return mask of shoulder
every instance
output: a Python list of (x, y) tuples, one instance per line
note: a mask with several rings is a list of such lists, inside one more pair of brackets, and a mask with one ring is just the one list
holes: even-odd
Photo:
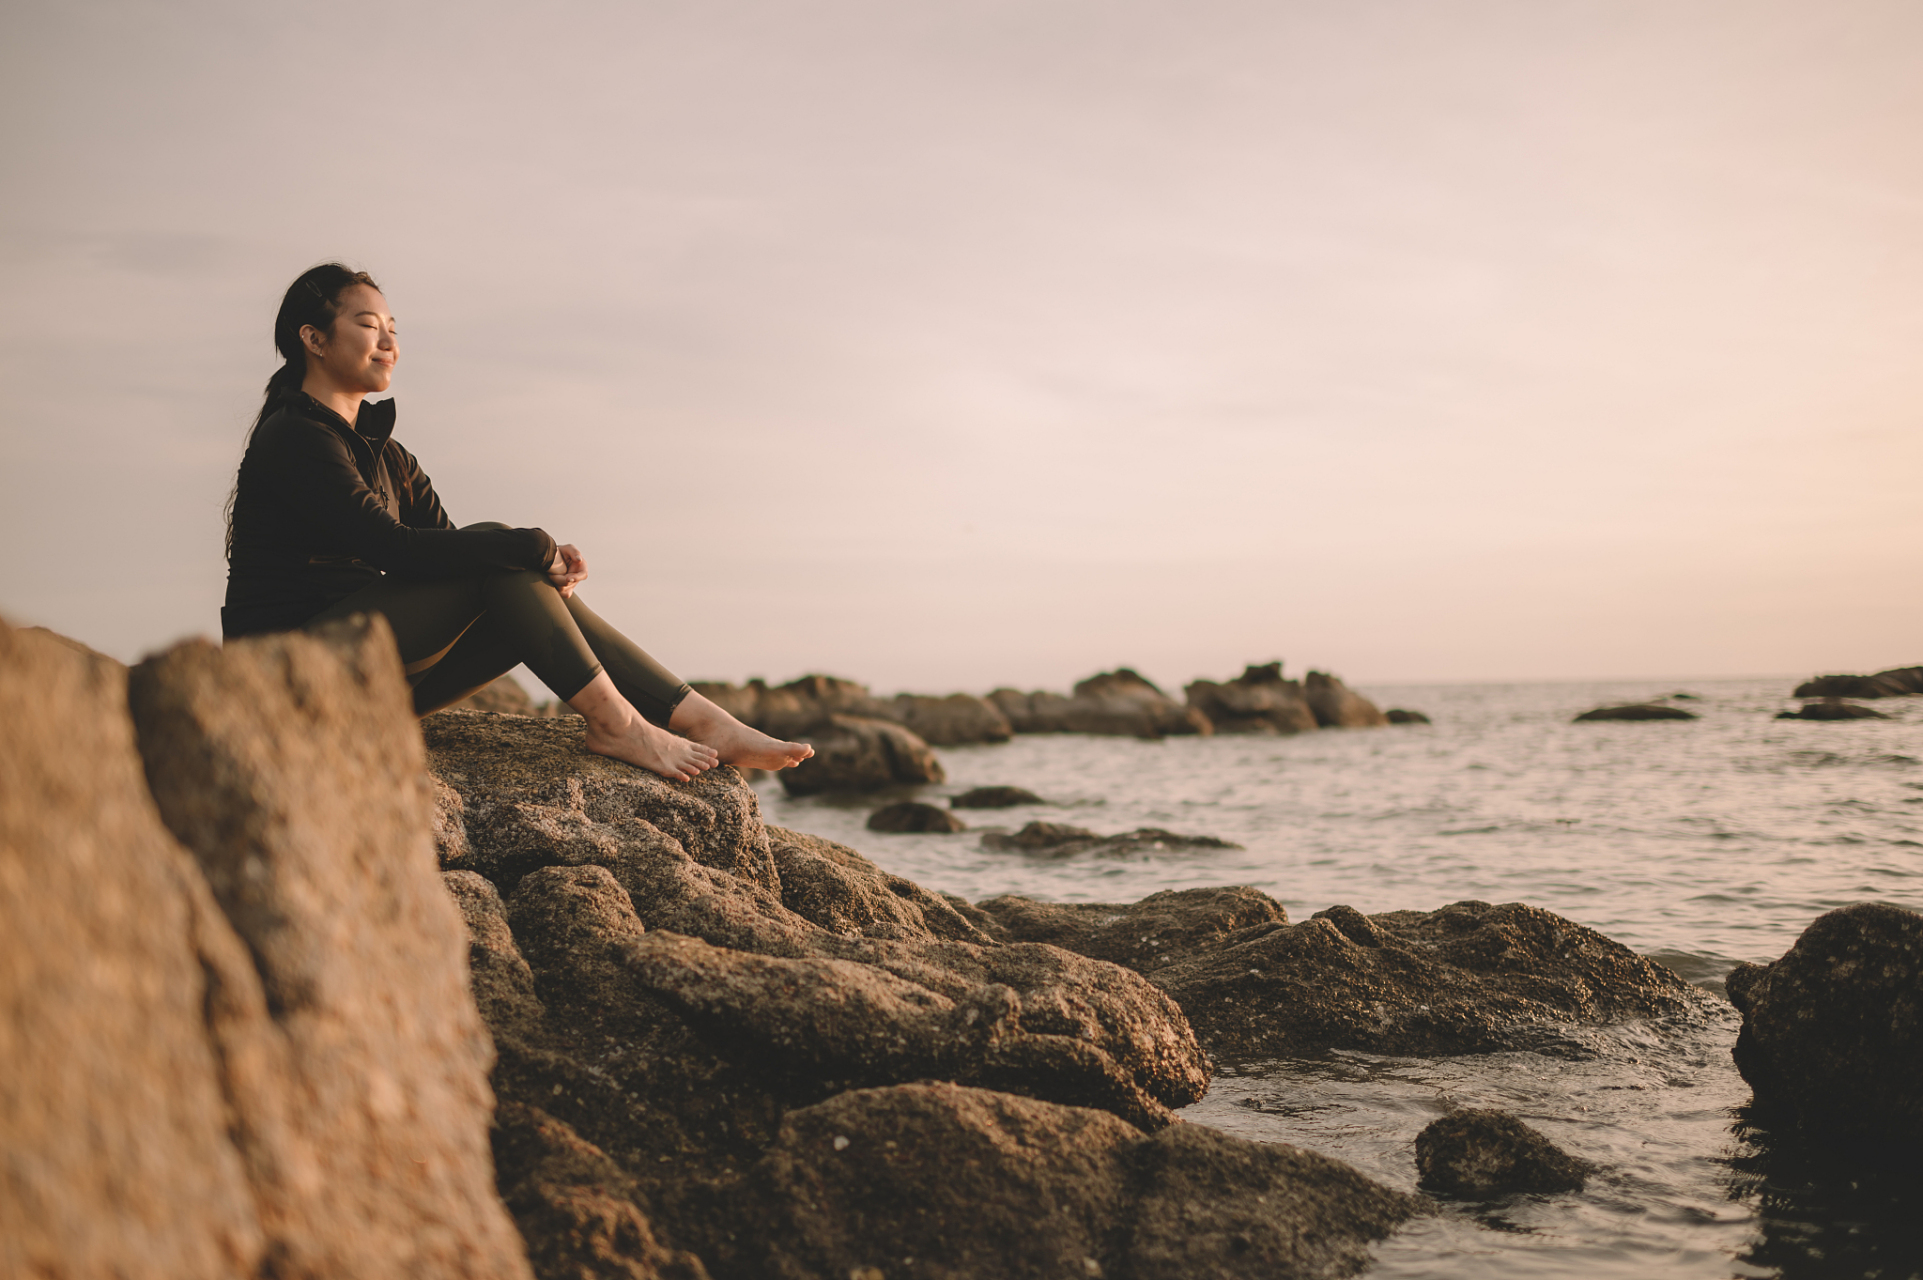
[(347, 444), (333, 427), (315, 415), (302, 412), (299, 404), (289, 404), (277, 409), (261, 422), (253, 433), (246, 451), (248, 457), (263, 462), (310, 459), (339, 460), (352, 464), (352, 454)]

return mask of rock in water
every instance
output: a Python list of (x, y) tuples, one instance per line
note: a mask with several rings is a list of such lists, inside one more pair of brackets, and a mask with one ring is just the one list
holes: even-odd
[(909, 1084), (846, 1093), (786, 1116), (775, 1144), (751, 1172), (742, 1235), (753, 1242), (744, 1272), (757, 1275), (857, 1277), (932, 1274), (1018, 1280), (1112, 1276), (1165, 1280), (1192, 1277), (1330, 1277), (1352, 1274), (1366, 1264), (1368, 1244), (1426, 1206), (1419, 1199), (1384, 1187), (1336, 1161), (1288, 1146), (1253, 1143), (1185, 1124), (1147, 1138), (1105, 1114), (943, 1084)]
[(1817, 677), (1798, 686), (1792, 696), (1799, 698), (1877, 698), (1923, 694), (1923, 666), (1887, 670), (1873, 675), (1829, 675)]
[(1188, 704), (1206, 718), (1218, 732), (1289, 734), (1317, 729), (1318, 719), (1298, 681), (1282, 679), (1280, 662), (1248, 666), (1241, 676), (1224, 684), (1200, 679), (1185, 688)]
[(493, 1051), (469, 990), (463, 924), (439, 881), (430, 833), (430, 798), (408, 693), (385, 620), (358, 616), (317, 635), (276, 635), (217, 646), (193, 640), (142, 663), (130, 672), (130, 700), (149, 783), (164, 822), (194, 855), (259, 971), (296, 1100), (286, 1119), (312, 1166), (291, 1172), (273, 1236), (281, 1274), (381, 1277), (528, 1276), (523, 1246), (496, 1193), (487, 1135), (493, 1100), (486, 1078)]
[(929, 744), (940, 746), (1008, 741), (1013, 731), (1007, 718), (998, 707), (982, 698), (959, 693), (941, 697), (905, 694), (897, 695), (892, 704), (895, 719)]
[(1923, 1139), (1923, 914), (1887, 904), (1865, 902), (1820, 915), (1784, 956), (1768, 966), (1741, 965), (1727, 977), (1729, 997), (1745, 1019), (1734, 1052), (1737, 1068), (1753, 1088), (1758, 1106), (1784, 1118), (1814, 1138), (1915, 1148)]
[(1572, 722), (1684, 720), (1693, 720), (1699, 718), (1696, 714), (1685, 709), (1658, 704), (1629, 704), (1596, 708), (1577, 715)]
[(983, 834), (981, 841), (983, 848), (1020, 852), (1048, 858), (1064, 858), (1086, 853), (1102, 856), (1120, 857), (1197, 849), (1241, 849), (1240, 845), (1211, 836), (1184, 835), (1157, 828), (1142, 828), (1129, 832), (1105, 836), (1091, 830), (1054, 822), (1032, 821), (1011, 835), (993, 831)]
[(1075, 684), (1072, 698), (1045, 691), (1026, 693), (1006, 688), (994, 690), (987, 698), (1008, 720), (1016, 733), (1080, 733), (1147, 738), (1213, 732), (1207, 718), (1168, 697), (1158, 687), (1127, 667), (1112, 672), (1101, 673)]
[(1436, 1120), (1424, 1128), (1414, 1142), (1421, 1187), (1446, 1196), (1481, 1201), (1516, 1192), (1550, 1193), (1581, 1190), (1585, 1183), (1589, 1165), (1561, 1151), (1548, 1138), (1513, 1116), (1493, 1109), (1465, 1109)]
[(1423, 712), (1399, 708), (1391, 708), (1384, 713), (1386, 720), (1389, 724), (1432, 724), (1431, 718)]
[(1349, 689), (1339, 678), (1313, 669), (1305, 677), (1304, 694), (1319, 727), (1379, 727), (1391, 722), (1373, 702)]
[(1891, 718), (1875, 709), (1841, 701), (1837, 698), (1828, 698), (1818, 701), (1807, 702), (1797, 711), (1780, 712), (1775, 718), (1780, 720), (1835, 721), (1857, 719), (1886, 719)]
[(1031, 791), (1017, 786), (1000, 785), (973, 788), (950, 799), (950, 807), (958, 809), (994, 809), (1046, 803), (1042, 798)]
[(943, 782), (946, 776), (938, 758), (926, 742), (902, 726), (886, 720), (837, 714), (794, 733), (794, 739), (812, 744), (816, 754), (795, 767), (781, 771), (779, 777), (789, 794), (859, 793), (899, 786)]
[(866, 823), (867, 830), (881, 832), (959, 832), (967, 829), (966, 823), (948, 810), (923, 803), (909, 801), (886, 806), (871, 814)]
[(125, 705), (125, 669), (48, 636), (0, 626), (0, 922), (0, 1183), (0, 1276), (254, 1277), (267, 1244), (253, 1181), (295, 1172), (275, 1162), (273, 1114), (246, 1106), (257, 1072), (274, 1072), (264, 1000), (243, 946), (230, 930), (189, 858), (162, 826), (147, 791)]

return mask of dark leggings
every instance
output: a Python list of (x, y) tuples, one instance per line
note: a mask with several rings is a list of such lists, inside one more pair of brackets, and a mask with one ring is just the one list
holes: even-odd
[[(446, 580), (410, 581), (387, 577), (336, 603), (309, 621), (308, 626), (356, 613), (382, 613), (393, 631), (413, 694), (416, 715), (425, 715), (457, 702), (523, 662), (564, 703), (605, 670), (618, 691), (648, 720), (663, 728), (690, 688), (574, 596), (565, 600), (540, 571), (502, 571)], [(468, 528), (507, 528), (490, 522)]]

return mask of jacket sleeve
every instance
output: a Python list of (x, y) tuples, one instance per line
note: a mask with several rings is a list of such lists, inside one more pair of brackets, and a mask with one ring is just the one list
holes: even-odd
[(411, 506), (432, 508), (433, 527), (413, 527), (394, 518), (363, 478), (347, 445), (327, 426), (290, 417), (275, 425), (273, 489), (298, 521), (313, 532), (316, 552), (351, 555), (388, 573), (415, 578), (448, 577), (483, 570), (545, 569), (554, 556), (555, 541), (540, 529), (461, 530), (453, 528), (428, 485), (427, 504), (415, 499)]

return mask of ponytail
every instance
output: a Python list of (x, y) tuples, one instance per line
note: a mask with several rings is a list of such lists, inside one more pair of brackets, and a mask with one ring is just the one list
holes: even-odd
[[(307, 353), (301, 339), (301, 330), (309, 325), (324, 333), (330, 332), (338, 313), (340, 296), (349, 288), (359, 284), (379, 289), (369, 273), (352, 271), (339, 263), (326, 263), (311, 268), (295, 280), (285, 293), (273, 327), (274, 343), (285, 363), (271, 375), (265, 387), (262, 406), (247, 436), (242, 458), (261, 425), (289, 400), (299, 394), (306, 375)], [(238, 490), (238, 474), (224, 506), (226, 559), (232, 561), (234, 535), (233, 519)]]

